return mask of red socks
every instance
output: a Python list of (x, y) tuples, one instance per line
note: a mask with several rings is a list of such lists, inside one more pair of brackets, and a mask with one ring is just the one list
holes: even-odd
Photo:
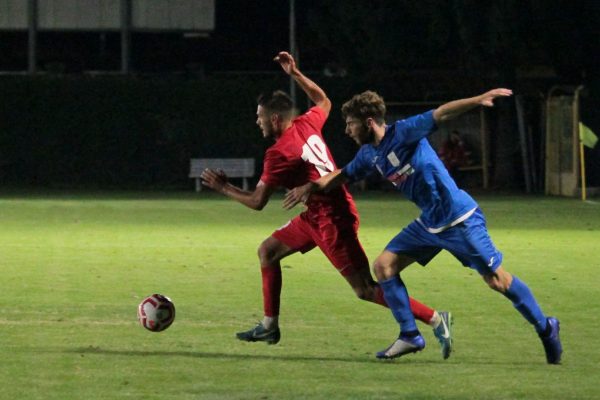
[[(409, 296), (410, 308), (415, 318), (427, 324), (429, 324), (433, 316), (435, 311), (424, 304), (416, 300)], [(380, 305), (388, 307), (383, 295), (383, 291), (378, 284), (375, 291), (375, 302)]]
[[(280, 297), (282, 286), (282, 277), (281, 268), (278, 264), (277, 266), (265, 266), (261, 267), (262, 281), (263, 299), (264, 315), (268, 317), (275, 317), (279, 316), (280, 306)], [(416, 319), (428, 324), (431, 320), (434, 314), (434, 310), (414, 299), (409, 297), (411, 311)], [(378, 285), (375, 291), (375, 303), (388, 307), (383, 295), (383, 290)]]
[(411, 297), (409, 297), (410, 307), (415, 319), (419, 320), (425, 323), (425, 324), (429, 324), (433, 316), (435, 311), (424, 304), (418, 301)]
[(275, 317), (279, 316), (280, 302), (280, 297), (282, 285), (282, 277), (281, 268), (278, 264), (277, 266), (261, 266), (262, 281), (263, 299), (264, 315), (268, 317)]

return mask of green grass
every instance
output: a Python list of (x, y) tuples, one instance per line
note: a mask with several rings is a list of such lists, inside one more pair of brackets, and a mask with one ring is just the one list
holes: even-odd
[[(600, 281), (599, 274), (600, 204), (564, 199), (535, 197), (479, 197), (494, 241), (504, 254), (504, 267), (529, 284), (546, 313), (560, 317), (565, 351), (562, 366), (547, 366), (538, 337), (504, 298), (488, 289), (478, 276), (443, 252), (427, 268), (411, 267), (403, 274), (413, 296), (439, 309), (451, 309), (455, 316), (456, 352), (444, 362), (430, 329), (422, 326), (428, 345), (424, 352), (386, 363), (374, 360), (374, 352), (390, 344), (399, 329), (388, 310), (360, 301), (318, 250), (285, 259), (281, 322), (283, 340), (276, 346), (237, 342), (233, 332), (249, 327), (262, 317), (261, 286), (256, 250), (261, 241), (295, 214), (282, 210), (279, 196), (260, 214), (212, 193), (153, 194), (149, 193), (20, 195), (15, 193), (0, 195), (0, 263), (2, 274), (0, 329), (0, 399), (412, 399), (598, 399), (596, 383), (600, 361)], [(396, 195), (360, 194), (356, 196), (362, 219), (360, 235), (370, 259), (376, 257), (388, 240), (417, 215), (416, 208)], [(136, 321), (136, 307), (141, 298), (155, 291), (171, 296), (177, 307), (177, 320), (167, 331), (156, 334), (143, 330)]]

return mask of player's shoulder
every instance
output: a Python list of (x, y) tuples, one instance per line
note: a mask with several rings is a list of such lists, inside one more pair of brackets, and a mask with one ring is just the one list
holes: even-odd
[(325, 121), (328, 116), (324, 110), (317, 106), (313, 106), (306, 111), (302, 114), (298, 115), (294, 120), (294, 122), (298, 123), (316, 121)]
[(325, 111), (326, 110), (324, 110), (318, 106), (313, 106), (307, 110), (302, 114), (299, 117), (305, 116), (310, 117), (315, 116), (322, 117), (326, 117), (327, 115)]
[(416, 125), (425, 125), (434, 124), (435, 122), (433, 115), (433, 110), (429, 110), (419, 114), (413, 115), (403, 119), (397, 120), (394, 125), (397, 130), (407, 129)]
[(298, 152), (299, 146), (297, 138), (297, 133), (295, 129), (293, 129), (288, 131), (283, 135), (272, 145), (266, 150), (265, 156), (284, 158), (289, 157), (294, 154)]

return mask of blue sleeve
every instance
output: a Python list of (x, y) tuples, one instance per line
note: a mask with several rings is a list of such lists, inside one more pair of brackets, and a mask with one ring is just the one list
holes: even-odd
[(401, 120), (397, 121), (395, 125), (396, 134), (401, 138), (403, 144), (409, 145), (417, 142), (426, 137), (436, 129), (436, 125), (433, 116), (433, 110)]
[(362, 146), (359, 150), (354, 159), (347, 164), (342, 170), (342, 172), (348, 179), (350, 183), (357, 182), (368, 177), (372, 173), (373, 169), (369, 162), (367, 157), (365, 157), (365, 152), (366, 146)]

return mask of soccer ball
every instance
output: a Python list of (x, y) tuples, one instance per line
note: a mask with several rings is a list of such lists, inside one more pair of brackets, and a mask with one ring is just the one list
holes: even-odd
[(141, 325), (148, 330), (155, 332), (159, 332), (168, 328), (173, 322), (175, 318), (175, 308), (173, 302), (167, 297), (160, 294), (154, 294), (147, 297), (138, 305), (138, 318)]

